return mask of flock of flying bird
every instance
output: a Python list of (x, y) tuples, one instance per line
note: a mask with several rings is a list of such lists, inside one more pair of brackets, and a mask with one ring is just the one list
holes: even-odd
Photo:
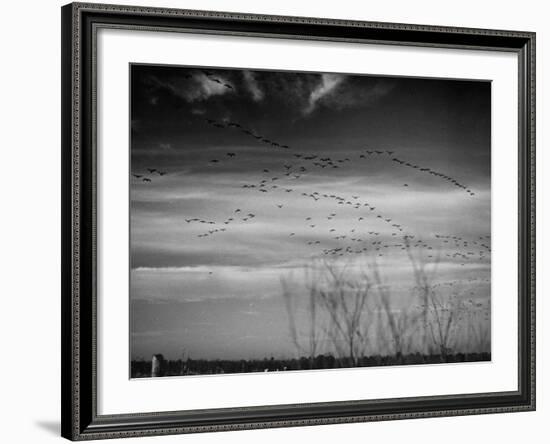
[[(234, 90), (234, 87), (230, 84), (215, 76), (216, 75), (212, 72), (207, 70), (198, 70), (210, 81), (216, 83), (230, 90)], [(188, 80), (192, 80), (196, 77), (191, 73), (184, 73), (183, 72), (182, 77)]]
[[(390, 156), (392, 161), (399, 164), (434, 176), (448, 181), (455, 186), (462, 189), (473, 197), (475, 194), (471, 189), (462, 184), (452, 177), (432, 169), (411, 163), (394, 156), (394, 151), (384, 150), (370, 150), (366, 149), (363, 153), (359, 155), (359, 159), (365, 159), (370, 156), (376, 156), (383, 155)], [(238, 130), (244, 134), (253, 138), (269, 147), (287, 149), (292, 149), (288, 145), (279, 143), (253, 131), (236, 122), (222, 122), (207, 118), (206, 122), (216, 128), (232, 128)], [(310, 161), (314, 167), (323, 168), (339, 168), (342, 163), (352, 161), (348, 158), (338, 159), (333, 159), (329, 157), (321, 157), (314, 155), (307, 155), (300, 153), (293, 153), (294, 157), (303, 161)], [(209, 163), (219, 163), (220, 159), (212, 159)], [(300, 166), (299, 172), (305, 172), (306, 170), (304, 166)], [(235, 157), (236, 153), (227, 153), (228, 156)], [(284, 165), (287, 170), (292, 167), (289, 165)], [(403, 185), (408, 187), (408, 183)]]
[(161, 177), (167, 174), (167, 172), (166, 171), (162, 171), (155, 168), (147, 168), (148, 175), (147, 173), (135, 174), (137, 173), (132, 173), (132, 176), (136, 179), (140, 180), (143, 182), (149, 183), (153, 181), (152, 180), (153, 175), (157, 175)]
[[(325, 225), (339, 216), (335, 211), (326, 215), (320, 220), (315, 220), (311, 217), (305, 217), (304, 221), (308, 229), (326, 229), (330, 237), (332, 245), (322, 247), (321, 254), (327, 256), (342, 256), (350, 254), (362, 254), (372, 250), (379, 256), (392, 249), (420, 248), (427, 252), (429, 258), (440, 258), (436, 251), (442, 247), (455, 247), (456, 253), (445, 252), (445, 257), (450, 260), (458, 260), (463, 266), (467, 260), (486, 258), (490, 250), (490, 236), (483, 236), (476, 239), (466, 239), (458, 236), (446, 235), (434, 235), (440, 244), (434, 247), (433, 240), (429, 243), (405, 232), (405, 227), (391, 218), (385, 216), (371, 203), (355, 195), (349, 196), (332, 193), (325, 193), (313, 190), (305, 191), (301, 188), (301, 196), (314, 201), (327, 200), (346, 209), (352, 209), (358, 211), (352, 219), (362, 224), (362, 228), (352, 228), (344, 232)], [(216, 129), (237, 131), (270, 149), (281, 150), (288, 155), (289, 160), (285, 162), (280, 170), (275, 171), (265, 168), (261, 171), (262, 178), (255, 182), (243, 184), (241, 188), (264, 193), (300, 193), (289, 183), (318, 170), (343, 168), (348, 163), (375, 158), (393, 162), (421, 173), (429, 174), (463, 190), (471, 196), (476, 195), (472, 190), (452, 177), (429, 168), (406, 161), (396, 156), (394, 151), (374, 149), (363, 149), (357, 159), (332, 157), (298, 152), (288, 145), (273, 140), (234, 121), (221, 121), (205, 117), (206, 124)], [(196, 236), (203, 238), (227, 232), (231, 224), (253, 220), (258, 215), (236, 208), (231, 215), (219, 222), (196, 217), (185, 219), (186, 224), (200, 224), (205, 226), (206, 230)], [(161, 177), (168, 173), (155, 168), (147, 168), (146, 172), (132, 174), (135, 179), (148, 183), (152, 182), (154, 176)], [(237, 152), (226, 152), (224, 157), (208, 160), (210, 166), (220, 165), (239, 156)], [(212, 72), (204, 70), (201, 72), (211, 81), (233, 90), (233, 86), (216, 77)], [(310, 246), (323, 246), (326, 240), (311, 238), (305, 242)], [(395, 238), (396, 242), (381, 241), (386, 235)], [(284, 208), (284, 203), (275, 203), (275, 207), (280, 209)], [(376, 220), (377, 229), (372, 229), (371, 220)], [(289, 237), (295, 237), (297, 232), (290, 232)], [(404, 182), (403, 187), (409, 188), (409, 184)], [(192, 74), (184, 74), (190, 78)], [(379, 229), (381, 223), (385, 227)]]

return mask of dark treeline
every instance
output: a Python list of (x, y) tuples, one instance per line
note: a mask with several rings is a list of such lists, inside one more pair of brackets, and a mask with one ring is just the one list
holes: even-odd
[[(325, 369), (350, 368), (349, 358), (337, 358), (331, 355), (319, 355), (312, 359), (304, 357), (296, 359), (281, 359), (269, 358), (254, 360), (221, 360), (191, 359), (167, 360), (162, 362), (160, 376), (174, 376), (237, 373), (267, 372), (280, 371)], [(368, 367), (394, 365), (430, 364), (443, 363), (486, 361), (491, 361), (491, 353), (459, 353), (443, 356), (438, 354), (424, 355), (417, 353), (408, 354), (401, 357), (376, 355), (359, 358), (355, 367)], [(131, 378), (151, 377), (152, 361), (134, 360), (131, 363)]]

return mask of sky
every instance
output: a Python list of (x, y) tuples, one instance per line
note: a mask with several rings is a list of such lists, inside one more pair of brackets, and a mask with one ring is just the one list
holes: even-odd
[(299, 302), (307, 292), (306, 267), (321, 260), (345, 264), (354, 274), (375, 263), (395, 298), (396, 311), (411, 305), (414, 282), (410, 261), (403, 249), (404, 235), (434, 271), (437, 283), (461, 286), (459, 297), (490, 304), (491, 83), (483, 81), (429, 79), (324, 73), (311, 73), (149, 65), (131, 65), (131, 188), (130, 195), (131, 251), (131, 357), (148, 359), (156, 352), (168, 357), (243, 359), (300, 355), (290, 339), (289, 320), (282, 294), (282, 281), (291, 283), (298, 302), (296, 313), (298, 325), (306, 321)]

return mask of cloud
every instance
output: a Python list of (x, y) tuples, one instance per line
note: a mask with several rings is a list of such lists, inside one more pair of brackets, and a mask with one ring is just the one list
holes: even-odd
[(309, 100), (307, 105), (304, 110), (304, 114), (311, 114), (315, 109), (317, 105), (325, 96), (329, 95), (346, 79), (342, 76), (337, 74), (321, 74), (321, 81), (311, 92), (309, 96)]
[(382, 97), (388, 94), (392, 90), (394, 86), (391, 81), (383, 80), (375, 80), (371, 86), (358, 88), (344, 88), (336, 94), (333, 94), (328, 97), (327, 96), (326, 105), (338, 110), (345, 108), (361, 106), (367, 106), (375, 102)]
[(257, 102), (262, 101), (264, 97), (264, 93), (256, 80), (254, 73), (249, 71), (243, 71), (243, 76), (247, 90), (249, 91), (251, 95), (253, 100)]
[(142, 125), (141, 126), (141, 121), (137, 119), (131, 119), (131, 130), (134, 131), (139, 131)]
[(338, 74), (321, 74), (320, 81), (311, 91), (306, 105), (303, 110), (303, 115), (308, 116), (321, 106), (329, 107), (333, 110), (341, 110), (347, 108), (362, 106), (367, 106), (373, 103), (390, 92), (394, 87), (393, 82), (386, 79), (368, 79), (366, 83), (364, 77), (359, 84), (356, 78), (349, 81), (347, 76)]
[(210, 265), (212, 266), (180, 267), (170, 267), (164, 268), (142, 267), (131, 270), (132, 288), (132, 300), (163, 301), (175, 300), (188, 302), (193, 301), (220, 299), (247, 299), (256, 300), (279, 296), (281, 270), (275, 267), (266, 267), (262, 266), (252, 267)]
[[(174, 77), (165, 79), (157, 76), (150, 76), (147, 80), (154, 90), (164, 90), (169, 92), (175, 96), (189, 103), (205, 101), (213, 96), (221, 96), (231, 91), (222, 84), (210, 80), (207, 76), (202, 73), (198, 73), (193, 75), (191, 79), (180, 77)], [(156, 95), (153, 95), (152, 100), (154, 99), (158, 102)]]
[(308, 117), (321, 107), (329, 107), (334, 110), (340, 110), (352, 107), (368, 106), (391, 91), (394, 85), (392, 80), (384, 78), (375, 78), (367, 76), (353, 76), (335, 73), (285, 73), (285, 75), (277, 76), (261, 71), (242, 71), (243, 84), (254, 102), (261, 102), (270, 101), (284, 107), (286, 112), (292, 114), (297, 111), (299, 116)]

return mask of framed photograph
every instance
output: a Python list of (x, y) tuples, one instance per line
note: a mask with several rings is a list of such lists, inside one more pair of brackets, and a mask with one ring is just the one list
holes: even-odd
[(73, 3), (62, 7), (62, 436), (76, 440), (522, 411), (535, 409), (535, 34), (525, 32)]

